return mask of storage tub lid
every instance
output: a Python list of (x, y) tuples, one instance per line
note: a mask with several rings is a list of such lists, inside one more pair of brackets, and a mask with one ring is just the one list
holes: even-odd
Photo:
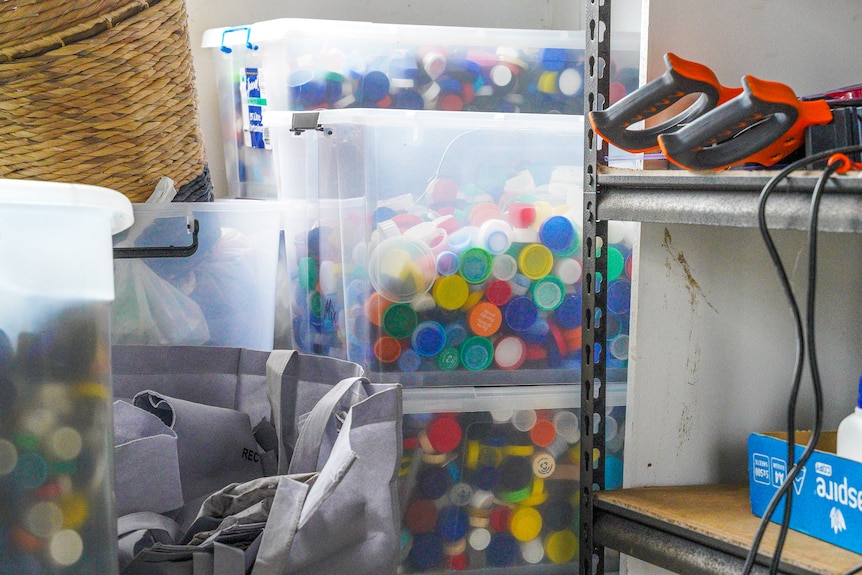
[(0, 179), (0, 209), (4, 205), (66, 207), (70, 208), (81, 207), (103, 209), (111, 217), (111, 233), (116, 234), (130, 227), (134, 221), (132, 205), (128, 198), (115, 190), (91, 185), (11, 179)]

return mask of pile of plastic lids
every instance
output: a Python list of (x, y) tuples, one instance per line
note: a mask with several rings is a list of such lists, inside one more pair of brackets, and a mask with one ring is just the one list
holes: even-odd
[[(346, 344), (348, 358), (383, 371), (414, 372), (499, 369), (579, 367), (581, 351), (581, 234), (572, 208), (517, 193), (495, 202), (478, 202), (462, 210), (445, 211), (444, 207), (457, 196), (457, 185), (451, 180), (437, 179), (429, 188), (432, 210), (414, 205), (412, 201), (390, 202), (373, 210), (371, 242), (356, 242), (346, 264), (308, 256), (299, 261), (299, 301), (318, 302), (309, 304), (315, 340), (297, 324), (300, 346), (329, 352)], [(607, 298), (608, 366), (625, 366), (628, 355), (628, 315), (630, 300), (631, 238), (612, 233), (607, 251)], [(333, 251), (321, 244), (338, 235), (316, 227), (307, 233), (308, 253), (315, 256)], [(344, 282), (343, 311), (334, 294)], [(532, 179), (530, 171), (523, 171), (516, 179)]]
[[(365, 57), (328, 48), (325, 54), (297, 59), (297, 67), (287, 75), (289, 101), (293, 110), (353, 107), (456, 111), (466, 110), (510, 113), (515, 112), (583, 114), (583, 50), (548, 48), (527, 50), (507, 47), (498, 48), (418, 46), (392, 50), (379, 57)], [(613, 70), (614, 99), (637, 87), (637, 69), (616, 66)]]
[[(405, 503), (402, 540), (402, 565), (407, 572), (447, 569), (460, 570), (571, 562), (578, 556), (578, 487), (580, 463), (578, 409), (525, 410), (405, 415), (402, 490)], [(610, 411), (606, 420), (607, 447), (606, 480), (609, 486), (620, 486), (622, 481), (622, 432), (626, 409), (618, 407)]]

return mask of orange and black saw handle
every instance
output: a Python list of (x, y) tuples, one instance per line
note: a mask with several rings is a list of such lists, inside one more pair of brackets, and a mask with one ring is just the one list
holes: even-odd
[[(667, 53), (664, 57), (667, 70), (664, 74), (641, 87), (602, 111), (594, 111), (589, 114), (589, 119), (594, 130), (605, 140), (617, 147), (630, 152), (650, 152), (659, 150), (657, 136), (674, 130), (740, 94), (742, 89), (722, 86), (713, 72), (704, 65), (683, 59), (672, 53)], [(689, 94), (699, 94), (697, 100), (677, 115), (654, 126), (636, 129), (632, 126), (665, 110)]]
[(773, 165), (804, 144), (805, 127), (826, 124), (832, 121), (831, 107), (826, 100), (800, 101), (791, 88), (783, 84), (745, 76), (743, 80), (743, 91), (738, 96), (700, 116), (697, 120), (673, 132), (659, 135), (658, 140), (662, 153), (675, 165), (692, 170), (720, 170), (746, 163), (755, 163), (767, 167)]

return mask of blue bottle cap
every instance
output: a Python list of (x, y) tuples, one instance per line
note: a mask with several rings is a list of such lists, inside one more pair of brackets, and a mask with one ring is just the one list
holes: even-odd
[(436, 355), (446, 346), (446, 331), (440, 323), (433, 321), (423, 321), (417, 325), (411, 337), (411, 343), (413, 348), (420, 356), (429, 357)]
[(389, 94), (390, 82), (388, 76), (384, 73), (380, 71), (371, 71), (361, 80), (361, 92), (363, 103), (373, 103), (383, 99)]
[(487, 564), (492, 567), (505, 567), (514, 564), (516, 558), (519, 552), (519, 543), (512, 534), (500, 532), (494, 535), (486, 550), (486, 556)]
[(452, 275), (458, 271), (460, 262), (457, 254), (451, 251), (444, 251), (437, 255), (436, 264), (437, 262), (437, 271), (440, 275), (445, 276)]
[(506, 323), (510, 329), (520, 332), (529, 329), (536, 322), (538, 315), (538, 309), (533, 301), (529, 297), (523, 296), (518, 296), (510, 300), (506, 306), (504, 316)]
[(569, 60), (566, 49), (558, 48), (546, 48), (541, 51), (541, 55), (540, 59), (542, 68), (548, 71), (560, 71), (564, 69)]
[(403, 350), (397, 361), (397, 366), (401, 372), (414, 372), (419, 369), (421, 362), (421, 356), (412, 349), (407, 348)]
[(437, 523), (436, 532), (443, 541), (457, 541), (463, 538), (466, 534), (469, 527), (469, 519), (463, 508), (455, 506), (444, 507), (440, 512)]
[(437, 567), (441, 562), (443, 558), (443, 542), (437, 534), (433, 533), (425, 533), (414, 536), (413, 544), (408, 557), (416, 568), (423, 571)]
[(318, 106), (323, 103), (326, 95), (326, 84), (325, 80), (318, 78), (313, 70), (307, 69), (298, 69), (290, 73), (288, 77), (288, 89), (290, 98), (294, 109), (306, 109)]
[(449, 93), (460, 94), (462, 88), (461, 83), (457, 80), (453, 78), (446, 76), (440, 76), (436, 81), (440, 87), (441, 93)]
[(552, 251), (552, 253), (559, 255), (569, 255), (577, 246), (577, 233), (572, 222), (564, 216), (558, 215), (550, 217), (542, 223), (539, 229), (539, 238), (542, 244)]
[(408, 89), (400, 91), (393, 95), (393, 108), (409, 110), (420, 110), (424, 109), (425, 105), (423, 98), (416, 90)]
[(393, 78), (417, 80), (420, 76), (418, 67), (414, 59), (406, 56), (393, 58), (389, 66), (390, 76)]
[(477, 489), (485, 491), (493, 491), (499, 483), (500, 477), (500, 472), (496, 467), (490, 466), (485, 466), (476, 471), (473, 478), (473, 482)]
[(582, 302), (580, 293), (571, 293), (565, 295), (562, 302), (554, 312), (554, 316), (558, 324), (562, 327), (568, 329), (572, 329), (581, 325), (582, 321), (581, 315), (582, 311)]
[(373, 210), (371, 214), (371, 222), (373, 227), (376, 228), (380, 223), (391, 219), (399, 213), (387, 206), (380, 206)]
[(631, 284), (629, 280), (620, 279), (611, 282), (607, 289), (607, 307), (608, 311), (618, 314), (625, 314), (630, 310), (631, 290)]
[(452, 479), (449, 473), (445, 468), (439, 467), (428, 467), (422, 471), (419, 480), (419, 489), (426, 498), (433, 500), (438, 499), (446, 494), (451, 486)]
[(618, 457), (611, 455), (607, 455), (605, 459), (605, 481), (607, 489), (617, 489), (623, 486), (623, 461)]
[(494, 352), (493, 344), (488, 338), (479, 336), (473, 336), (465, 341), (462, 345), (460, 353), (461, 363), (468, 369), (472, 371), (478, 371), (483, 370), (490, 366), (493, 360)]
[(445, 329), (447, 345), (454, 347), (460, 346), (467, 338), (468, 334), (468, 330), (465, 323), (461, 320), (459, 320), (447, 325)]
[(524, 331), (520, 332), (520, 335), (523, 340), (528, 343), (543, 343), (547, 338), (550, 330), (550, 326), (546, 318), (539, 316), (531, 327)]

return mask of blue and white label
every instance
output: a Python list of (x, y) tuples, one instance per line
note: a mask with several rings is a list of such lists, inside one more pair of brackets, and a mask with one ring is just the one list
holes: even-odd
[(267, 104), (265, 87), (263, 81), (263, 77), (258, 68), (245, 68), (240, 79), (240, 88), (243, 124), (243, 132), (244, 146), (262, 149), (271, 149), (271, 145), (268, 130), (263, 123), (263, 112)]
[(771, 475), (770, 468), (769, 457), (759, 453), (753, 455), (752, 464), (752, 474), (755, 482), (765, 485), (770, 485), (771, 483), (770, 479)]

